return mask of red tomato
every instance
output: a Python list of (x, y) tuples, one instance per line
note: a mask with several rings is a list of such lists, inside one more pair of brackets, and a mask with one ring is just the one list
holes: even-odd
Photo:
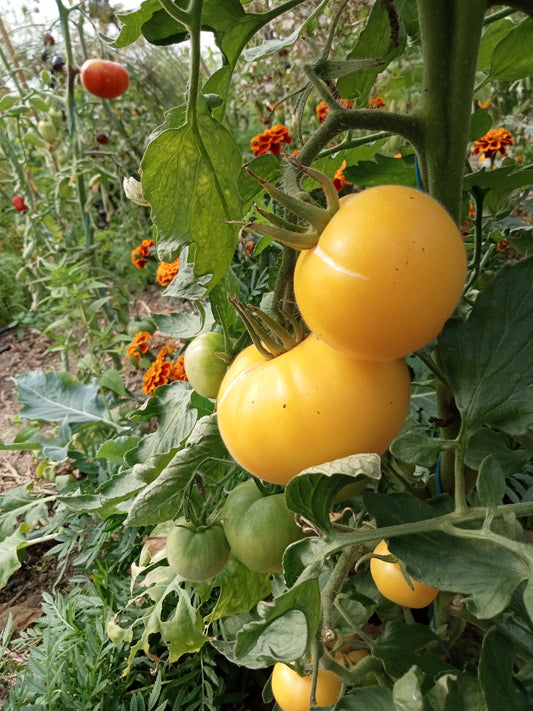
[(24, 201), (23, 197), (17, 195), (12, 197), (11, 201), (13, 205), (17, 211), (22, 212), (26, 210), (27, 208)]
[(121, 64), (108, 60), (104, 60), (97, 58), (93, 58), (85, 61), (80, 70), (80, 76), (82, 84), (89, 93), (104, 99), (113, 99), (125, 93), (129, 85), (129, 77), (127, 69)]

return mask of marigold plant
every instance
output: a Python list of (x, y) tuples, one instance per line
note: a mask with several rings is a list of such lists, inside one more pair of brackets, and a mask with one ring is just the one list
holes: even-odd
[(133, 264), (139, 269), (143, 269), (146, 265), (146, 261), (150, 258), (151, 254), (151, 250), (154, 246), (154, 240), (150, 239), (146, 239), (141, 242), (141, 244), (131, 252), (131, 259)]
[(156, 274), (156, 281), (163, 286), (169, 285), (178, 273), (179, 269), (179, 257), (171, 263), (163, 262), (158, 266)]
[[(329, 112), (329, 109), (325, 101), (321, 101), (316, 108), (316, 112), (319, 123), (323, 123), (325, 119)], [(338, 99), (337, 102), (342, 108), (349, 109), (353, 109), (353, 102), (348, 99)]]
[(349, 185), (353, 184), (345, 178), (343, 171), (346, 166), (346, 160), (344, 160), (339, 169), (335, 172), (333, 180), (337, 192), (340, 192), (344, 186)]
[(149, 343), (152, 338), (152, 334), (146, 331), (140, 331), (135, 334), (132, 343), (128, 347), (126, 353), (128, 357), (135, 357), (140, 362), (141, 355), (146, 353), (149, 348)]
[(379, 96), (378, 97), (372, 98), (369, 99), (369, 108), (374, 109), (381, 109), (385, 107), (385, 102), (383, 98)]
[(474, 142), (473, 155), (479, 155), (479, 161), (481, 162), (487, 158), (491, 159), (495, 157), (500, 157), (507, 154), (506, 147), (515, 144), (509, 131), (503, 128), (489, 130), (486, 134)]
[(180, 355), (174, 360), (167, 360), (167, 357), (175, 352), (175, 348), (166, 344), (161, 349), (153, 363), (144, 375), (142, 390), (147, 395), (152, 395), (157, 387), (178, 380), (187, 380), (183, 363), (184, 356)]
[(250, 147), (255, 157), (269, 152), (278, 156), (281, 152), (281, 143), (290, 144), (292, 140), (287, 127), (282, 124), (278, 124), (251, 138)]

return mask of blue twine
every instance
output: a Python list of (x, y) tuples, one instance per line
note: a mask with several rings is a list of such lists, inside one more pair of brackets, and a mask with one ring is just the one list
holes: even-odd
[(439, 495), (442, 493), (441, 478), (441, 459), (442, 453), (439, 453), (437, 461), (436, 470), (436, 477), (435, 481), (436, 489), (436, 494)]
[(416, 153), (415, 154), (415, 170), (416, 174), (417, 186), (418, 190), (422, 190), (422, 183), (419, 165), (418, 157)]

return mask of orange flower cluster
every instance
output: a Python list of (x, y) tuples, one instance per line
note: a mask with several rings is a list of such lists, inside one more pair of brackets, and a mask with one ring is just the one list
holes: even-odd
[(289, 133), (287, 127), (282, 124), (278, 124), (251, 138), (250, 147), (255, 157), (269, 152), (278, 156), (281, 152), (281, 143), (289, 144), (293, 141)]
[(378, 96), (379, 97), (371, 98), (369, 100), (369, 108), (374, 109), (381, 109), (385, 107), (385, 102), (383, 98)]
[(346, 166), (346, 160), (344, 160), (339, 169), (335, 172), (333, 180), (334, 185), (339, 193), (343, 187), (347, 185), (352, 185), (352, 183), (347, 180), (344, 175), (343, 170)]
[(139, 269), (143, 269), (146, 265), (146, 261), (150, 258), (151, 254), (151, 249), (154, 245), (154, 240), (150, 239), (146, 239), (135, 249), (131, 253), (131, 259), (134, 265)]
[[(327, 105), (323, 100), (316, 106), (316, 112), (319, 123), (323, 123), (325, 119), (329, 112), (329, 109)], [(342, 108), (349, 109), (353, 109), (353, 101), (346, 99), (338, 99), (337, 102)]]
[(473, 155), (479, 155), (480, 162), (487, 158), (491, 159), (496, 156), (502, 156), (507, 155), (506, 146), (515, 144), (509, 131), (503, 128), (489, 130), (484, 136), (474, 142)]
[(149, 348), (149, 343), (152, 337), (151, 333), (145, 331), (141, 331), (136, 333), (131, 344), (128, 347), (126, 353), (127, 357), (135, 357), (140, 363), (141, 354), (145, 354)]
[(142, 387), (143, 391), (146, 395), (152, 395), (157, 387), (178, 380), (187, 380), (183, 363), (184, 359), (184, 355), (180, 355), (174, 360), (167, 360), (167, 357), (175, 352), (175, 349), (165, 344), (161, 349), (152, 365), (145, 373)]
[(179, 269), (179, 257), (171, 263), (163, 262), (158, 266), (156, 274), (156, 281), (163, 286), (169, 285), (178, 273)]

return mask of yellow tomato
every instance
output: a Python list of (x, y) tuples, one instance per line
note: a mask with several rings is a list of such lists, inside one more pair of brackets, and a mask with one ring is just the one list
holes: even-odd
[(363, 361), (336, 351), (312, 334), (308, 338), (291, 350), (272, 360), (264, 360), (253, 345), (245, 349), (231, 365), (220, 387), (218, 398), (218, 424), (221, 435), (230, 453), (243, 468), (260, 478), (273, 483), (285, 484), (303, 469), (353, 454), (371, 452), (382, 454), (401, 429), (409, 404), (410, 384), (407, 366), (402, 359), (383, 362)]
[[(430, 604), (438, 595), (438, 590), (422, 583), (417, 582), (410, 578), (412, 589), (409, 585), (404, 576), (398, 563), (386, 562), (376, 558), (372, 558), (370, 564), (370, 571), (373, 579), (378, 589), (384, 597), (404, 607), (423, 608)], [(378, 555), (388, 555), (389, 551), (386, 541), (382, 540), (372, 552)]]
[(334, 348), (359, 357), (378, 360), (402, 357), (426, 344), (438, 334), (460, 299), (466, 274), (466, 255), (461, 234), (452, 219), (440, 204), (421, 191), (401, 186), (381, 186), (365, 190), (344, 200), (322, 233), (316, 247), (302, 252), (297, 261), (294, 284), (296, 299), (303, 317), (312, 331)]
[[(312, 679), (311, 675), (301, 676), (288, 665), (281, 663), (276, 663), (272, 675), (272, 691), (276, 701), (283, 711), (310, 711), (310, 698)], [(316, 703), (317, 707), (334, 705), (340, 697), (342, 683), (340, 678), (331, 671), (319, 669), (318, 674), (316, 692)]]

